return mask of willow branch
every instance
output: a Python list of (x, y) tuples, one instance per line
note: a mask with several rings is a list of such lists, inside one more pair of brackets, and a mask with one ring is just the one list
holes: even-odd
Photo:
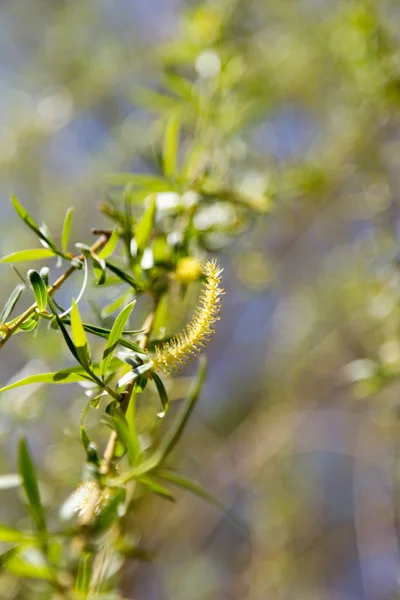
[[(97, 485), (93, 489), (89, 500), (84, 512), (80, 517), (79, 522), (84, 532), (90, 525), (95, 517), (102, 493), (101, 485)], [(107, 445), (103, 454), (103, 459), (100, 471), (104, 476), (109, 473), (112, 461), (114, 457), (118, 436), (117, 432), (114, 430), (110, 435)], [(143, 333), (139, 345), (144, 352), (148, 345), (149, 339), (153, 328), (156, 311), (158, 304), (158, 298), (156, 298), (153, 309), (149, 314), (143, 326)], [(121, 409), (125, 414), (131, 400), (135, 385), (135, 380), (132, 380), (125, 388), (120, 405)], [(85, 538), (81, 537), (80, 544), (85, 544)]]
[[(110, 465), (113, 459), (118, 436), (115, 430), (113, 431), (110, 436), (108, 443), (104, 452), (103, 458), (102, 473), (107, 474), (110, 469)], [(149, 314), (143, 326), (143, 333), (138, 346), (143, 350), (146, 350), (153, 327), (158, 302), (157, 298), (153, 309)], [(135, 385), (135, 380), (132, 380), (127, 386), (124, 392), (120, 407), (123, 412), (126, 413), (130, 402)]]
[[(19, 328), (28, 317), (36, 311), (37, 307), (37, 303), (35, 302), (15, 321), (5, 329), (3, 336), (0, 340), (0, 348), (2, 348), (8, 340)], [(59, 277), (47, 290), (48, 295), (52, 296), (72, 274), (77, 270), (78, 266), (71, 265), (66, 272)], [(110, 234), (104, 231), (96, 242), (91, 246), (90, 250), (95, 253), (102, 249), (108, 241)], [(83, 260), (84, 258), (83, 254), (71, 257), (79, 261)]]

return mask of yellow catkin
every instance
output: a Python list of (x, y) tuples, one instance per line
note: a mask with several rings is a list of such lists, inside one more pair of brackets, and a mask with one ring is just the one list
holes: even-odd
[(191, 356), (201, 351), (214, 332), (213, 325), (219, 318), (221, 296), (225, 293), (220, 286), (222, 269), (218, 265), (215, 259), (205, 262), (203, 269), (206, 280), (201, 289), (200, 296), (191, 321), (182, 332), (161, 346), (156, 347), (153, 362), (153, 370), (163, 370), (166, 374), (187, 364)]

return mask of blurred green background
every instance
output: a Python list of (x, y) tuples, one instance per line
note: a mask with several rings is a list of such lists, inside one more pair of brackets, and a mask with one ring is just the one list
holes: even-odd
[[(206, 3), (169, 0), (4, 0), (0, 5), (0, 254), (32, 246), (33, 237), (13, 213), (8, 197), (12, 191), (38, 220), (44, 219), (53, 231), (60, 231), (66, 208), (75, 207), (74, 240), (90, 242), (90, 227), (108, 225), (96, 206), (107, 196), (107, 173), (153, 170), (163, 120), (170, 108), (181, 104), (188, 129), (196, 124), (201, 145), (208, 147), (223, 183), (236, 189), (258, 209), (252, 222), (234, 228), (232, 215), (217, 204), (205, 211), (200, 227), (223, 229), (210, 240), (225, 269), (223, 314), (215, 337), (207, 349), (209, 374), (200, 404), (181, 445), (179, 468), (206, 486), (249, 526), (246, 534), (214, 508), (182, 493), (175, 505), (145, 494), (137, 503), (132, 535), (141, 536), (144, 546), (157, 553), (154, 563), (127, 563), (122, 587), (126, 598), (190, 600), (222, 599), (261, 600), (388, 600), (399, 598), (399, 474), (400, 274), (399, 269), (400, 77), (399, 0), (215, 0)], [(44, 500), (53, 513), (79, 481), (83, 458), (77, 432), (84, 395), (76, 385), (55, 391), (42, 386), (9, 392), (0, 398), (0, 457), (2, 473), (15, 472), (17, 434), (27, 433), (40, 469)], [(37, 336), (17, 334), (2, 352), (0, 382), (67, 365), (69, 360), (56, 333), (42, 329)], [(3, 489), (0, 504), (0, 522), (23, 527), (25, 511), (19, 493)], [(0, 574), (0, 598), (29, 598), (25, 585), (5, 573)], [(14, 271), (4, 264), (0, 272), (2, 305), (18, 280)], [(194, 369), (190, 368), (168, 382), (170, 397), (179, 397)], [(213, 109), (199, 107), (197, 90), (209, 91), (210, 85), (219, 98)], [(66, 304), (79, 287), (79, 275), (59, 293)], [(181, 307), (174, 306), (178, 325)]]

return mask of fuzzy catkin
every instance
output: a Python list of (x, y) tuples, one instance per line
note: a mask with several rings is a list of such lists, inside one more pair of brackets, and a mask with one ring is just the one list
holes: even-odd
[(163, 371), (167, 374), (187, 364), (191, 356), (201, 351), (214, 332), (213, 325), (219, 318), (221, 296), (225, 293), (220, 286), (222, 269), (218, 265), (215, 259), (205, 262), (203, 269), (206, 280), (201, 289), (200, 296), (191, 321), (182, 332), (161, 346), (156, 347), (153, 362), (153, 369)]

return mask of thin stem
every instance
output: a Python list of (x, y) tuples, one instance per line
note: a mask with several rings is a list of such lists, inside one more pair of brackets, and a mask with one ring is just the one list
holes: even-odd
[[(157, 307), (159, 299), (156, 297), (153, 309), (149, 314), (143, 326), (143, 333), (138, 346), (143, 350), (146, 350), (153, 327)], [(103, 455), (103, 462), (101, 472), (106, 475), (110, 469), (110, 465), (113, 459), (118, 436), (115, 430), (113, 431), (110, 436), (109, 440)], [(123, 412), (126, 413), (130, 402), (135, 385), (135, 379), (129, 383), (124, 391), (120, 407)]]
[[(87, 506), (80, 518), (80, 524), (83, 529), (87, 528), (92, 522), (95, 516), (102, 492), (100, 484), (93, 489)], [(118, 436), (116, 431), (112, 431), (103, 455), (102, 467), (100, 471), (103, 476), (109, 473), (112, 461), (114, 457)], [(153, 327), (159, 298), (155, 298), (154, 306), (152, 310), (149, 314), (143, 326), (143, 333), (138, 346), (143, 350), (146, 350)], [(135, 386), (135, 379), (129, 383), (124, 391), (120, 405), (122, 411), (126, 414)], [(80, 541), (84, 543), (84, 537)]]
[[(8, 340), (19, 328), (24, 321), (37, 310), (37, 303), (35, 302), (15, 321), (4, 331), (4, 335), (0, 340), (0, 348), (2, 348)], [(75, 265), (71, 265), (68, 270), (55, 281), (53, 285), (48, 288), (47, 293), (51, 296), (55, 293), (77, 268)], [(91, 251), (95, 253), (105, 246), (110, 236), (109, 236), (108, 232), (103, 232), (100, 237), (91, 247)], [(83, 255), (70, 257), (80, 261), (84, 259)]]

